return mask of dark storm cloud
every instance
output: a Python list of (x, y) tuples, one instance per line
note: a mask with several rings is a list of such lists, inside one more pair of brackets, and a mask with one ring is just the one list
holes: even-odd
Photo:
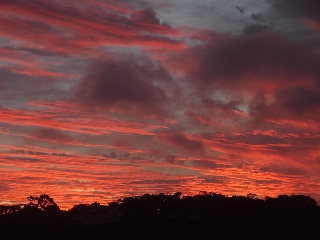
[(307, 18), (311, 20), (318, 21), (320, 21), (320, 1), (316, 0), (266, 0), (269, 2), (274, 5), (277, 9), (279, 9), (284, 12), (290, 14), (292, 14)]
[(116, 108), (136, 114), (143, 114), (161, 116), (166, 113), (165, 105), (169, 102), (165, 91), (159, 86), (162, 84), (168, 84), (169, 74), (158, 64), (147, 58), (141, 58), (127, 57), (125, 58), (112, 59), (97, 62), (90, 70), (88, 74), (75, 88), (76, 100), (87, 105), (105, 108)]
[(201, 89), (233, 89), (237, 90), (255, 88), (255, 91), (259, 89), (270, 88), (284, 84), (292, 84), (303, 81), (304, 76), (320, 82), (320, 61), (319, 56), (279, 34), (268, 32), (264, 32), (249, 35), (231, 36), (224, 36), (217, 38), (210, 43), (192, 48), (181, 63), (183, 68), (189, 77), (197, 79), (194, 83), (198, 85)]
[(298, 115), (303, 114), (310, 113), (314, 113), (320, 111), (320, 87), (316, 89), (314, 88), (308, 88), (304, 86), (297, 86), (293, 88), (280, 89), (282, 90), (277, 91), (276, 96), (278, 102), (282, 102), (285, 108), (286, 108), (290, 111)]
[(49, 141), (60, 142), (65, 143), (73, 141), (71, 137), (70, 137), (66, 134), (60, 130), (56, 129), (48, 128), (40, 128), (35, 130), (32, 136), (37, 138), (40, 139)]

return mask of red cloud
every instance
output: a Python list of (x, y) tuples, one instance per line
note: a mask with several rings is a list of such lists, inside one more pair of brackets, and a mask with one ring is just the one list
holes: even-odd
[(101, 114), (91, 112), (79, 105), (73, 104), (69, 102), (58, 102), (54, 103), (34, 102), (30, 105), (45, 107), (42, 111), (32, 110), (17, 110), (0, 108), (0, 122), (23, 126), (34, 126), (46, 128), (55, 128), (60, 127), (57, 129), (80, 133), (85, 133), (95, 135), (99, 135), (108, 134), (112, 131), (117, 132), (137, 134), (148, 135), (154, 135), (151, 130), (161, 127), (161, 125), (157, 125), (131, 121), (127, 121)]
[[(92, 48), (107, 44), (110, 45), (132, 45), (145, 47), (158, 48), (167, 47), (165, 48), (180, 49), (183, 45), (181, 40), (171, 38), (177, 35), (177, 31), (167, 24), (161, 23), (157, 17), (155, 12), (151, 7), (141, 11), (131, 10), (129, 15), (124, 15), (122, 11), (107, 11), (106, 6), (97, 7), (94, 3), (85, 5), (86, 9), (83, 9), (83, 4), (77, 4), (63, 5), (58, 2), (44, 4), (39, 1), (23, 2), (17, 0), (15, 1), (3, 1), (0, 3), (1, 11), (11, 14), (0, 17), (1, 22), (0, 33), (3, 37), (18, 39), (22, 41), (26, 41), (35, 46), (41, 46), (45, 53), (50, 50), (62, 54), (78, 55), (81, 48), (85, 52), (87, 47)], [(117, 5), (123, 10), (127, 6)]]

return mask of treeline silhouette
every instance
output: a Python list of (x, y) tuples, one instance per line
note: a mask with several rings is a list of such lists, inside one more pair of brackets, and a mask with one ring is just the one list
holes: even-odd
[(320, 208), (315, 200), (308, 196), (300, 195), (280, 195), (276, 198), (268, 197), (259, 200), (254, 193), (246, 196), (234, 196), (230, 197), (210, 192), (202, 192), (194, 196), (185, 196), (180, 192), (173, 194), (167, 194), (161, 193), (157, 195), (149, 194), (123, 198), (110, 203), (106, 206), (98, 203), (86, 204), (79, 204), (66, 211), (61, 210), (50, 196), (44, 194), (37, 197), (29, 196), (27, 204), (11, 205), (0, 205), (0, 239), (132, 239), (275, 239), (320, 239)]

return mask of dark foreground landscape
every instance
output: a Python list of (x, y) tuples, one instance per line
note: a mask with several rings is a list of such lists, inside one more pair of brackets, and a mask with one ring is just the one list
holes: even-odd
[(79, 204), (67, 211), (61, 211), (52, 198), (44, 194), (38, 197), (27, 197), (29, 203), (25, 204), (6, 206), (0, 206), (0, 239), (145, 239), (320, 239), (320, 209), (315, 200), (307, 196), (301, 195), (280, 195), (276, 198), (267, 197), (263, 199), (258, 199), (255, 194), (228, 197), (221, 194), (202, 192), (195, 196), (184, 196), (179, 192), (172, 194), (144, 195), (120, 199), (105, 206), (98, 203), (86, 204)]

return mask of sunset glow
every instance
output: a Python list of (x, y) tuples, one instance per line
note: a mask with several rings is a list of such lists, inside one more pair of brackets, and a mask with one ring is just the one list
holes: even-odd
[(316, 0), (291, 0), (212, 1), (144, 0), (133, 1), (119, 0), (98, 0), (44, 1), (1, 0), (0, 8), (0, 204), (24, 203), (29, 195), (49, 194), (62, 209), (70, 209), (74, 204), (98, 202), (104, 204), (122, 197), (148, 193), (152, 194), (181, 192), (185, 195), (207, 191), (232, 196), (253, 193), (261, 198), (283, 194), (302, 194), (311, 196), (320, 204), (320, 14), (320, 2)]

